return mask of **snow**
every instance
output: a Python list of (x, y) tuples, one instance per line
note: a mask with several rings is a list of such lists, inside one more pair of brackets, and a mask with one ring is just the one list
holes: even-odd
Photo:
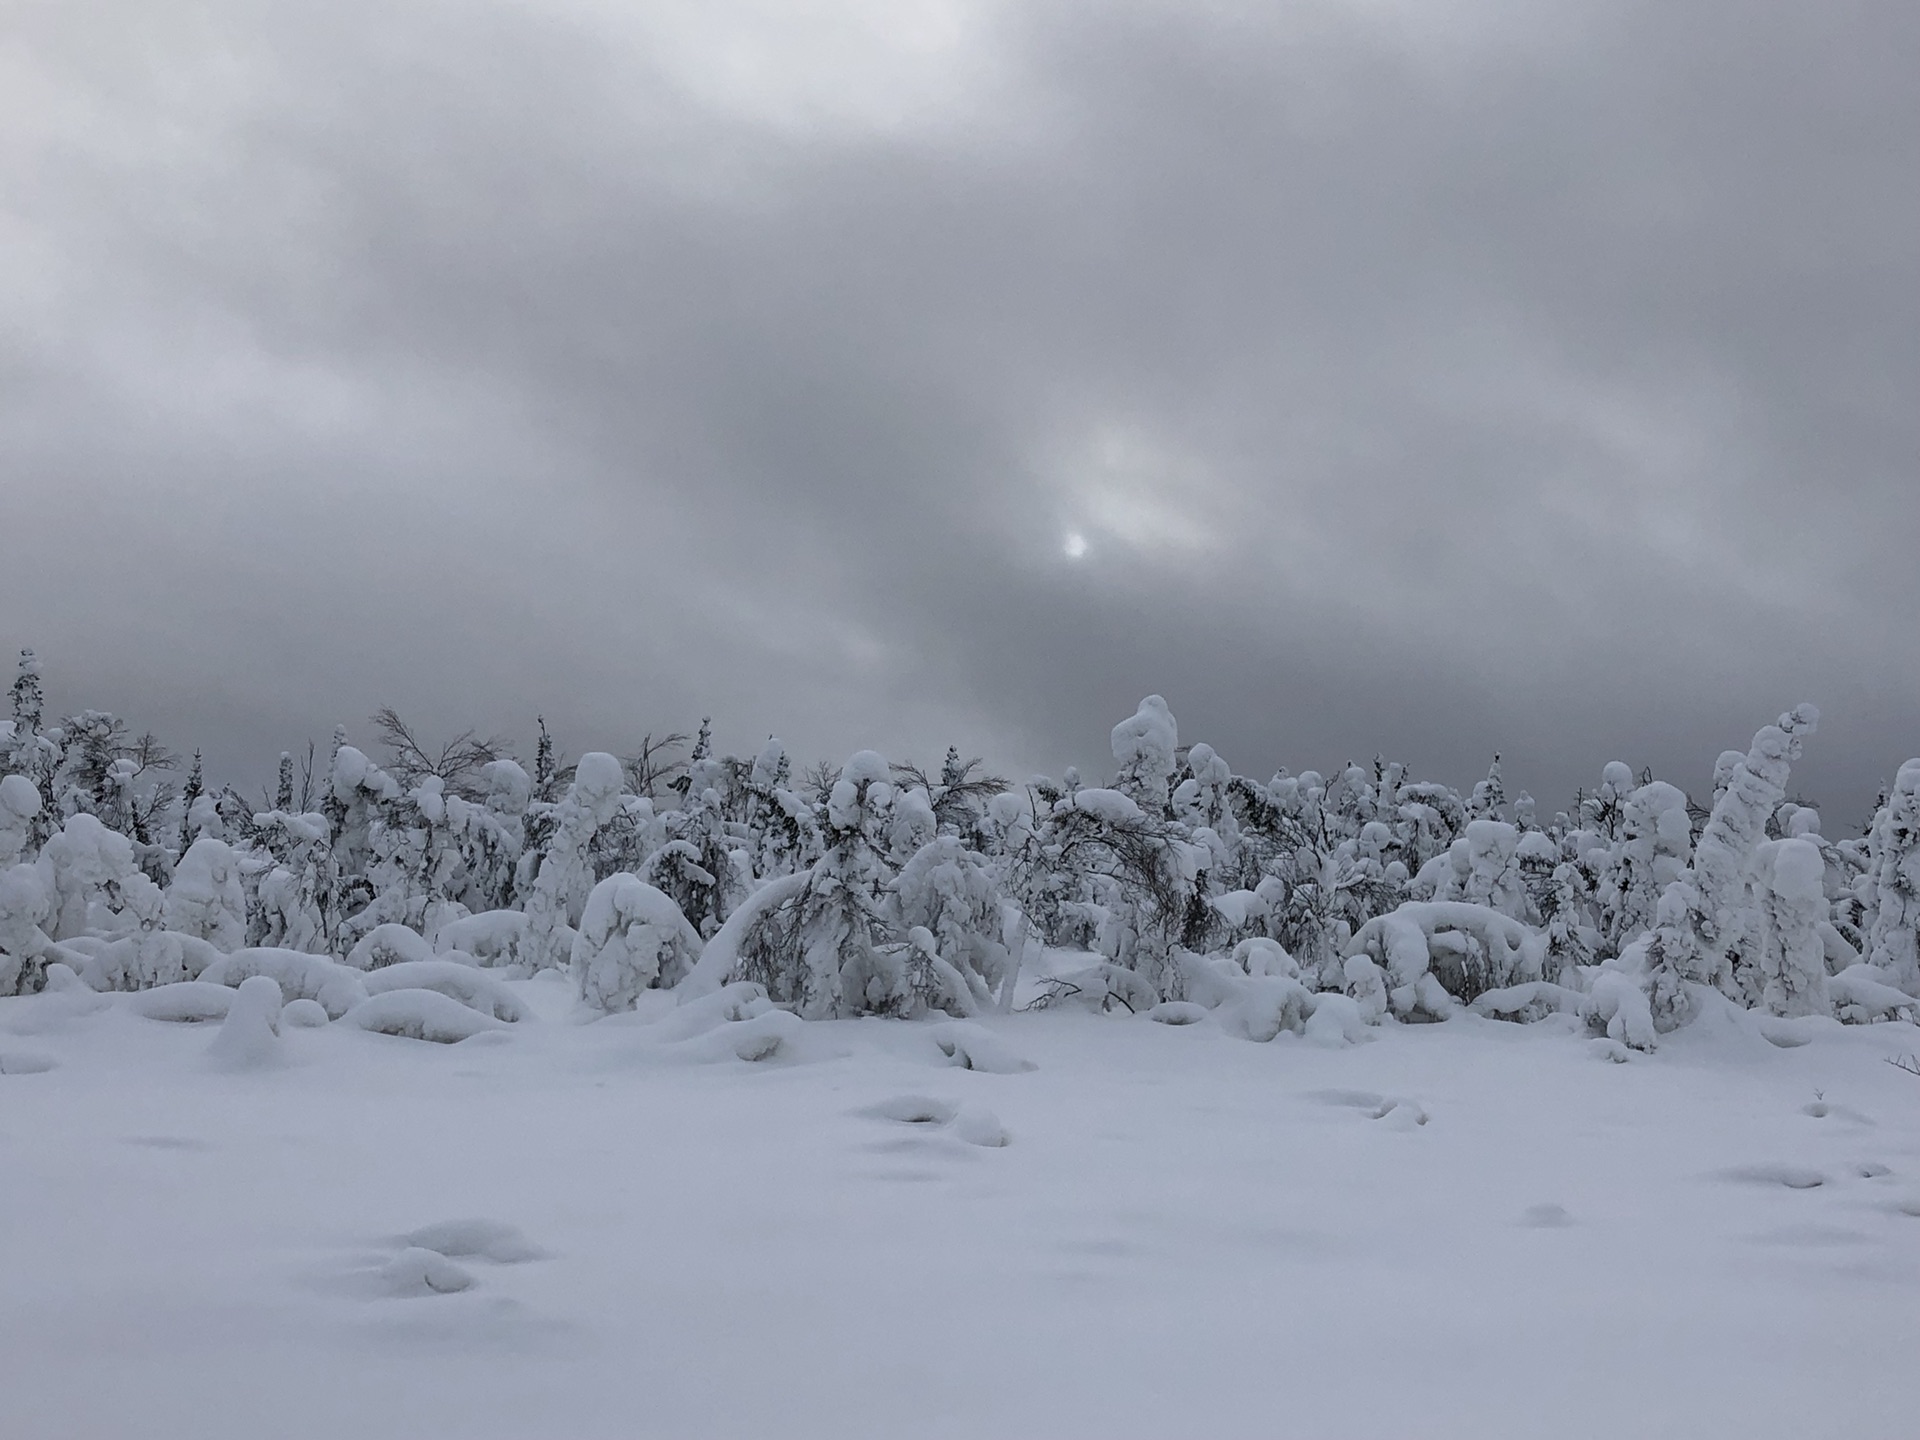
[(446, 958), (394, 963), (365, 976), (365, 988), (371, 996), (398, 990), (428, 990), (438, 993), (492, 1018), (506, 1022), (519, 1022), (528, 1017), (525, 1006), (511, 989), (481, 969)]
[(285, 1001), (301, 998), (316, 1000), (335, 1020), (368, 997), (362, 974), (344, 965), (319, 957), (282, 949), (258, 948), (241, 950), (215, 960), (200, 973), (200, 981), (237, 987), (251, 977), (264, 974), (278, 983)]
[(281, 988), (273, 977), (256, 973), (239, 982), (229, 1009), (206, 1052), (214, 1064), (225, 1070), (254, 1070), (279, 1064), (282, 1058), (280, 1039), (280, 1018), (283, 1006)]
[[(208, 1062), (208, 1027), (156, 1024), (135, 1012), (160, 990), (63, 1010), (69, 992), (0, 999), (0, 1206), (4, 1204), (0, 1432), (19, 1436), (714, 1437), (1331, 1437), (1908, 1436), (1913, 1289), (1920, 1280), (1920, 1081), (1883, 1062), (1919, 1047), (1912, 1026), (1772, 1020), (1724, 1005), (1616, 1065), (1568, 1017), (1521, 1027), (1462, 1013), (1442, 1025), (1363, 1026), (1369, 1043), (1326, 1049), (1289, 1034), (1251, 1045), (1209, 1019), (1177, 1027), (1065, 1008), (930, 1025), (869, 1019), (809, 1023), (719, 996), (578, 1026), (572, 987), (551, 974), (508, 984), (535, 1019), (451, 1048), (395, 1041), (338, 1024), (274, 1035), (279, 1063), (232, 1073)], [(757, 1064), (688, 1047), (777, 1015), (799, 1033)], [(959, 1068), (934, 1040), (989, 1037), (1032, 1069)], [(1322, 994), (1311, 1025), (1352, 1001)], [(701, 1006), (705, 1031), (672, 1027)]]
[(504, 1021), (438, 991), (424, 988), (402, 988), (376, 994), (349, 1009), (339, 1020), (342, 1026), (399, 1038), (441, 1044), (455, 1044), (504, 1027)]
[(398, 923), (384, 923), (375, 926), (351, 947), (345, 959), (347, 965), (356, 970), (369, 972), (401, 964), (427, 962), (435, 956), (434, 947), (418, 932)]

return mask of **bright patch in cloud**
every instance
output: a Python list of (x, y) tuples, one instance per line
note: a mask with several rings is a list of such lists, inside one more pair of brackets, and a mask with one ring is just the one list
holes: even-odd
[(1079, 560), (1086, 556), (1088, 549), (1088, 541), (1084, 535), (1076, 531), (1067, 533), (1063, 541), (1063, 552), (1069, 560)]

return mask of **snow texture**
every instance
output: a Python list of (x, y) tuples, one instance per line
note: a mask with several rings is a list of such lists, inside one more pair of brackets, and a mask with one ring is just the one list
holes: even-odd
[(346, 1027), (397, 1037), (440, 1044), (454, 1044), (487, 1032), (505, 1028), (505, 1022), (435, 990), (412, 988), (391, 990), (366, 998), (337, 1018)]

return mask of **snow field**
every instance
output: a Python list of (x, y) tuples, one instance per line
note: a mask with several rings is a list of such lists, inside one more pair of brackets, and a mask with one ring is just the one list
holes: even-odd
[[(734, 992), (581, 1025), (573, 987), (556, 976), (505, 983), (528, 1017), (455, 1045), (281, 1022), (273, 1065), (221, 1070), (208, 1053), (242, 1005), (266, 1005), (266, 978), (243, 981), (225, 1021), (177, 1024), (138, 1013), (152, 991), (86, 1007), (70, 992), (0, 1000), (0, 1355), (0, 1434), (31, 1436), (1046, 1436), (1903, 1436), (1913, 1433), (1909, 1357), (1920, 1292), (1920, 1081), (1883, 1062), (1916, 1047), (1913, 1028), (1778, 1020), (1712, 1006), (1649, 1057), (1590, 1039), (1570, 1016), (1522, 1027), (1464, 1014), (1439, 1025), (1375, 1027), (1370, 1042), (1333, 1049), (1289, 1033), (1251, 1044), (1208, 1017), (1181, 1026), (1066, 1009), (932, 1025), (861, 1018), (805, 1024)], [(758, 1062), (730, 1041), (775, 1016), (789, 1023)]]

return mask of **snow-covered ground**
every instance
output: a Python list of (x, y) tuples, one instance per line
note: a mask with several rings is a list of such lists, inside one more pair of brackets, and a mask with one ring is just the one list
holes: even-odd
[[(864, 1019), (767, 1029), (779, 1049), (749, 1064), (721, 1029), (699, 1036), (660, 991), (637, 1014), (574, 1025), (571, 987), (553, 975), (513, 984), (533, 1018), (448, 1046), (285, 1018), (264, 1063), (210, 1054), (218, 1026), (144, 1019), (133, 996), (63, 992), (0, 1000), (0, 1435), (19, 1440), (120, 1437), (976, 1437), (1907, 1437), (1920, 1432), (1912, 1359), (1920, 1322), (1920, 1080), (1883, 1062), (1920, 1046), (1912, 1026), (1779, 1021), (1718, 1009), (1645, 1056), (1587, 1039), (1570, 1018), (1523, 1027), (1462, 1015), (1442, 1025), (1383, 1027), (1351, 1049), (1061, 1010), (997, 1017), (972, 1028)], [(955, 1067), (955, 1044), (997, 1071)]]

